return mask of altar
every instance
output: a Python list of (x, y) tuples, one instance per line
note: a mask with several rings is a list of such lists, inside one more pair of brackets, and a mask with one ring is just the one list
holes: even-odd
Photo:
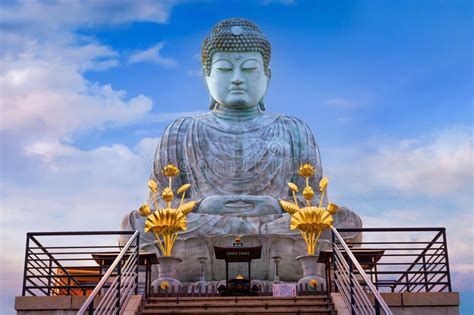
[[(255, 259), (260, 259), (262, 246), (250, 247), (218, 247), (214, 246), (215, 255), (216, 259), (221, 260), (225, 260), (226, 268), (226, 288), (229, 293), (230, 290), (230, 294), (235, 293), (236, 290), (242, 292), (243, 290), (238, 286), (243, 284), (250, 295), (251, 291), (251, 261)], [(248, 263), (248, 276), (246, 280), (240, 273), (236, 278), (231, 280), (238, 280), (232, 282), (232, 284), (229, 283), (229, 271), (228, 264), (231, 263)], [(233, 282), (237, 282), (234, 286)]]

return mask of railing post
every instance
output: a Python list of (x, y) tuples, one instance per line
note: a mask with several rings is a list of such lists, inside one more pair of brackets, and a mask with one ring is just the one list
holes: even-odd
[(448, 250), (446, 236), (446, 230), (444, 227), (442, 230), (443, 240), (444, 252), (446, 267), (447, 276), (448, 282), (448, 286), (449, 292), (452, 292), (451, 278), (450, 273), (449, 261), (448, 254)]
[(410, 288), (408, 276), (408, 273), (406, 273), (405, 276), (406, 285), (407, 289), (407, 292), (410, 292)]
[[(135, 285), (136, 285), (135, 289), (135, 293), (137, 296), (138, 292), (139, 275), (140, 255), (140, 250), (139, 243), (140, 235), (139, 233), (136, 239), (137, 239), (136, 245), (137, 249), (136, 255), (137, 259), (136, 266), (136, 272)], [(147, 284), (145, 284), (145, 287), (146, 287)], [(146, 289), (145, 289), (145, 293), (146, 293)]]
[(51, 284), (53, 275), (52, 274), (52, 261), (50, 258), (49, 262), (48, 275), (48, 296), (51, 296)]
[(350, 259), (348, 259), (349, 270), (348, 275), (349, 273), (350, 290), (351, 300), (351, 314), (353, 315), (357, 314), (355, 312), (354, 306), (355, 302), (354, 296), (354, 292), (353, 273), (353, 267), (352, 260)]
[(25, 296), (26, 292), (26, 281), (28, 265), (28, 261), (29, 255), (28, 256), (29, 248), (29, 240), (30, 236), (28, 232), (27, 234), (26, 240), (25, 255), (24, 272), (23, 277), (23, 281), (22, 296)]
[(121, 305), (120, 301), (121, 295), (121, 269), (122, 261), (120, 260), (117, 267), (117, 274), (118, 280), (117, 285), (116, 298), (117, 298), (116, 303), (117, 313), (115, 314), (120, 314)]
[[(334, 231), (331, 230), (332, 240), (333, 249), (332, 251), (332, 255), (331, 260), (332, 258), (333, 272), (333, 277), (335, 281), (336, 275), (336, 268), (335, 257), (336, 247), (335, 236)], [(334, 285), (335, 292), (339, 292), (338, 291), (337, 285)], [(332, 281), (330, 275), (329, 277), (330, 281)], [(330, 274), (330, 269), (329, 267), (329, 276)], [(332, 282), (331, 284), (331, 289), (332, 287)]]
[(424, 275), (424, 279), (425, 285), (424, 283), (425, 291), (425, 292), (429, 292), (428, 287), (428, 279), (427, 275), (426, 260), (425, 255), (424, 253), (422, 257), (423, 269)]

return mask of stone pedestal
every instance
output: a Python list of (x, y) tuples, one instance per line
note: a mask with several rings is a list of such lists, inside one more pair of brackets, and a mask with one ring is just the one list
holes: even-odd
[(152, 284), (154, 291), (156, 291), (160, 289), (163, 290), (172, 286), (176, 289), (182, 286), (182, 284), (177, 278), (177, 265), (182, 262), (182, 259), (174, 256), (162, 256), (157, 258), (159, 262), (158, 269), (158, 279), (154, 280)]
[(303, 256), (298, 256), (295, 260), (299, 261), (303, 269), (303, 277), (297, 283), (298, 286), (303, 285), (304, 289), (307, 283), (309, 290), (316, 290), (326, 281), (319, 275), (317, 262), (318, 258), (318, 255), (305, 255)]

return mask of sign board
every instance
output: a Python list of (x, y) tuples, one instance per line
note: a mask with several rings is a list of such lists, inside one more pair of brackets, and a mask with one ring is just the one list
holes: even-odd
[(273, 284), (273, 296), (285, 297), (289, 297), (296, 296), (296, 283), (282, 283), (280, 284)]

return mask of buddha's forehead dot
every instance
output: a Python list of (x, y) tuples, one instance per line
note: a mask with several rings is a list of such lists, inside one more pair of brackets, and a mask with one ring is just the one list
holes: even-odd
[(243, 30), (240, 26), (234, 26), (231, 28), (231, 32), (234, 36), (238, 36), (242, 34)]
[(243, 57), (239, 54), (235, 54), (237, 55), (234, 55), (234, 59), (237, 60), (239, 60)]

